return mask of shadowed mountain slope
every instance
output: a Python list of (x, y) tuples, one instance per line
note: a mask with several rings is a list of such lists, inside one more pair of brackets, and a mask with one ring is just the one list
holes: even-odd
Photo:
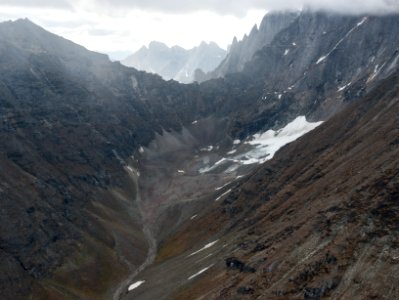
[[(137, 191), (134, 183), (136, 178), (126, 170), (129, 158), (141, 144), (149, 143), (161, 128), (179, 128), (184, 120), (191, 118), (185, 111), (194, 109), (196, 96), (186, 88), (184, 92), (177, 83), (166, 83), (156, 76), (145, 74), (109, 61), (106, 56), (90, 52), (79, 46), (47, 32), (26, 20), (0, 24), (0, 69), (0, 97), (1, 139), (0, 152), (1, 244), (2, 281), (0, 285), (1, 295), (9, 299), (21, 299), (33, 294), (39, 297), (55, 299), (62, 296), (99, 299), (100, 295), (108, 299), (113, 293), (112, 289), (141, 264), (147, 254), (147, 241), (142, 231), (141, 217), (135, 200)], [(180, 113), (169, 108), (173, 101), (179, 102)], [(192, 100), (185, 109), (181, 97)]]

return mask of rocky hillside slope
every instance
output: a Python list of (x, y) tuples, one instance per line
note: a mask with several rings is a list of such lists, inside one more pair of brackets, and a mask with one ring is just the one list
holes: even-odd
[(187, 220), (177, 233), (162, 242), (156, 262), (135, 279), (143, 283), (126, 295), (125, 299), (394, 299), (399, 297), (399, 290), (396, 284), (399, 277), (398, 227), (399, 141), (399, 73), (387, 79), (370, 93), (307, 135), (279, 151), (275, 158), (258, 168), (254, 173), (229, 187), (229, 192), (195, 217)]
[(197, 69), (208, 72), (216, 68), (225, 57), (226, 51), (222, 49), (216, 44), (212, 42), (208, 44), (203, 42), (198, 46), (188, 50), (176, 46), (169, 48), (165, 44), (158, 42), (151, 42), (148, 47), (143, 47), (135, 53), (129, 56), (120, 62), (124, 65), (148, 72), (158, 74), (166, 80), (173, 79), (182, 83), (189, 83), (194, 81), (194, 74)]
[[(0, 152), (0, 198), (2, 202), (0, 236), (1, 271), (0, 294), (7, 299), (23, 299), (30, 296), (36, 299), (104, 299), (117, 298), (124, 292), (138, 270), (152, 262), (158, 243), (167, 240), (183, 223), (201, 212), (229, 189), (257, 166), (258, 161), (245, 164), (236, 169), (234, 165), (249, 158), (235, 156), (244, 155), (252, 149), (249, 140), (253, 134), (272, 130), (276, 132), (300, 116), (306, 116), (309, 121), (325, 120), (370, 92), (398, 69), (399, 16), (373, 17), (361, 16), (353, 17), (305, 12), (293, 21), (293, 25), (275, 36), (270, 47), (262, 48), (241, 72), (199, 84), (184, 85), (111, 62), (106, 56), (94, 53), (48, 32), (26, 20), (2, 23), (0, 29)], [(162, 261), (184, 248), (197, 246), (180, 242), (175, 250), (161, 249), (157, 261)], [(212, 231), (221, 227), (216, 217)], [(254, 186), (252, 192), (259, 196), (258, 186)], [(234, 212), (236, 207), (227, 207), (226, 211)]]
[[(47, 32), (26, 20), (0, 24), (0, 31), (0, 100), (1, 135), (0, 156), (1, 237), (0, 244), (2, 279), (0, 283), (0, 293), (4, 299), (23, 299), (30, 295), (53, 299), (63, 296), (100, 299), (99, 294), (108, 299), (112, 296), (113, 288), (144, 261), (148, 250), (147, 240), (142, 231), (142, 221), (136, 201), (135, 175), (125, 168), (140, 145), (148, 143), (163, 129), (179, 128), (185, 120), (191, 121), (189, 113), (195, 106), (196, 93), (181, 87), (176, 83), (165, 83), (160, 77), (145, 74), (109, 61), (106, 56), (90, 52), (79, 46)], [(179, 105), (180, 113), (169, 108), (175, 100)], [(190, 99), (185, 109), (181, 98)]]

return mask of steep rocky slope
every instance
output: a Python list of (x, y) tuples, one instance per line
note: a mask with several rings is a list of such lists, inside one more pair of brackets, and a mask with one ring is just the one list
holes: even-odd
[(250, 61), (255, 53), (272, 42), (275, 36), (290, 25), (295, 20), (299, 13), (281, 12), (271, 12), (266, 15), (260, 24), (259, 28), (255, 25), (252, 29), (249, 35), (245, 35), (241, 41), (238, 41), (236, 37), (233, 40), (227, 55), (225, 59), (215, 68), (207, 72), (207, 70), (203, 70), (207, 74), (197, 74), (195, 79), (200, 82), (214, 78), (223, 77), (228, 74), (242, 71), (246, 63)]
[[(6, 299), (23, 299), (30, 296), (36, 299), (116, 299), (125, 292), (139, 270), (151, 263), (158, 243), (166, 240), (188, 220), (206, 209), (216, 199), (222, 200), (228, 191), (258, 164), (248, 164), (232, 171), (232, 161), (238, 160), (233, 152), (244, 153), (250, 149), (248, 138), (253, 134), (273, 129), (277, 131), (299, 116), (305, 116), (311, 121), (326, 119), (374, 89), (379, 82), (398, 69), (398, 17), (348, 17), (304, 12), (293, 26), (277, 35), (271, 43), (277, 47), (265, 47), (241, 72), (201, 84), (182, 85), (108, 61), (106, 56), (94, 53), (48, 32), (26, 20), (2, 23), (0, 27), (0, 138), (0, 198), (2, 202), (0, 236), (1, 269), (0, 294)], [(162, 261), (193, 245), (198, 241), (221, 228), (216, 215), (211, 230), (174, 244), (169, 240), (161, 250), (157, 261)], [(241, 211), (233, 206), (225, 209), (232, 213)], [(199, 219), (201, 225), (205, 228), (209, 219)], [(287, 43), (293, 46), (285, 56)], [(251, 192), (259, 195), (256, 185)]]
[[(233, 135), (244, 136), (262, 129), (280, 126), (282, 120), (289, 120), (300, 114), (308, 116), (312, 120), (324, 119), (340, 110), (353, 100), (360, 97), (372, 89), (374, 85), (397, 69), (399, 57), (398, 47), (399, 33), (397, 29), (399, 20), (397, 15), (377, 17), (369, 16), (346, 16), (323, 13), (311, 13), (305, 11), (299, 15), (291, 25), (276, 35), (271, 43), (256, 53), (251, 61), (247, 63), (242, 72), (227, 75), (223, 78), (206, 82), (201, 86), (213, 91), (214, 86), (224, 86), (230, 91), (234, 90), (235, 94), (229, 104), (237, 112), (235, 119), (237, 123)], [(237, 90), (236, 85), (246, 87), (242, 90)], [(238, 106), (245, 109), (237, 109)]]
[(251, 175), (234, 184), (229, 193), (195, 218), (187, 221), (177, 233), (162, 243), (156, 263), (136, 278), (144, 283), (129, 293), (125, 299), (334, 299), (396, 299), (399, 295), (396, 283), (399, 277), (398, 227), (399, 139), (399, 77), (397, 72), (363, 98), (332, 118), (324, 124), (299, 140), (283, 148), (274, 159), (260, 167)]
[[(1, 156), (0, 193), (2, 202), (1, 219), (1, 247), (3, 278), (0, 285), (1, 295), (10, 299), (24, 298), (31, 294), (35, 298), (60, 298), (109, 299), (119, 288), (120, 283), (137, 271), (153, 249), (153, 239), (147, 230), (143, 231), (143, 217), (138, 179), (141, 166), (133, 156), (139, 157), (141, 147), (168, 132), (180, 132), (183, 127), (214, 113), (213, 99), (203, 97), (198, 85), (184, 86), (172, 81), (166, 83), (158, 76), (147, 74), (109, 61), (106, 56), (88, 51), (82, 47), (49, 33), (27, 20), (0, 24), (0, 90), (1, 142), (0, 149)], [(208, 125), (204, 124), (204, 133), (198, 133), (197, 149), (209, 142), (206, 132), (220, 122), (216, 118)], [(228, 144), (232, 142), (228, 132), (229, 121), (227, 119), (219, 129)]]
[(143, 47), (135, 53), (120, 62), (127, 66), (151, 73), (159, 74), (161, 76), (166, 80), (173, 79), (183, 83), (189, 83), (194, 81), (194, 74), (197, 69), (200, 69), (204, 72), (208, 72), (216, 68), (226, 55), (226, 51), (222, 49), (216, 44), (212, 42), (208, 44), (203, 42), (198, 46), (188, 50), (186, 50), (178, 46), (176, 46), (169, 48), (164, 44), (159, 42), (151, 42), (148, 47)]
[[(192, 111), (196, 97), (189, 88), (183, 89), (176, 83), (166, 83), (159, 78), (110, 62), (105, 56), (90, 52), (79, 46), (47, 32), (27, 20), (1, 24), (0, 29), (1, 73), (0, 77), (1, 155), (0, 192), (2, 204), (1, 217), (1, 260), (2, 266), (1, 295), (7, 299), (22, 299), (31, 294), (52, 298), (63, 296), (99, 299), (100, 295), (109, 298), (114, 287), (141, 264), (147, 255), (147, 240), (142, 231), (142, 220), (135, 199), (137, 191), (134, 184), (136, 177), (126, 168), (130, 157), (140, 145), (152, 140), (156, 132), (163, 129), (177, 128), (194, 113), (200, 113), (202, 108)], [(179, 103), (180, 113), (170, 108), (174, 102)], [(181, 98), (188, 99), (186, 108)]]

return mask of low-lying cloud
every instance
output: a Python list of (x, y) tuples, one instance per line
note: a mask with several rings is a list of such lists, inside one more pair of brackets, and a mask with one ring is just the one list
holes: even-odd
[(399, 12), (399, 0), (248, 0), (244, 1), (240, 0), (172, 0), (168, 1), (150, 0), (137, 0), (133, 1), (125, 0), (100, 0), (99, 2), (105, 5), (117, 7), (131, 8), (160, 11), (170, 13), (184, 13), (201, 10), (205, 10), (212, 11), (219, 14), (225, 14), (242, 15), (252, 9), (261, 9), (266, 11), (271, 10), (296, 10), (306, 8), (317, 10), (323, 10), (349, 14), (360, 14), (364, 13), (379, 14), (383, 14)]
[(295, 10), (304, 8), (308, 8), (316, 10), (324, 10), (348, 14), (358, 14), (367, 13), (376, 14), (399, 13), (399, 0), (244, 0), (167, 0), (169, 1), (161, 0), (38, 0), (34, 1), (28, 0), (0, 0), (0, 5), (48, 7), (57, 8), (69, 8), (73, 7), (77, 9), (82, 5), (91, 4), (91, 9), (101, 9), (116, 10), (135, 9), (165, 13), (171, 13), (176, 14), (200, 11), (209, 11), (223, 15), (245, 15), (248, 11), (253, 9), (272, 10)]

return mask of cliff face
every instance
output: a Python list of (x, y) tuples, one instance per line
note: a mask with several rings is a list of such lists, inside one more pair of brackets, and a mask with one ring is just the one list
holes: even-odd
[[(397, 24), (399, 20), (397, 16), (374, 17), (370, 16), (348, 16), (303, 12), (286, 28), (277, 34), (271, 43), (257, 52), (240, 73), (228, 74), (223, 78), (206, 82), (202, 85), (207, 88), (223, 81), (229, 90), (236, 90), (228, 105), (243, 107), (237, 116), (237, 125), (233, 131), (235, 135), (244, 136), (261, 128), (281, 127), (281, 121), (295, 118), (299, 113), (307, 116), (312, 120), (324, 119), (338, 111), (351, 101), (363, 95), (373, 88), (375, 84), (398, 68), (398, 55), (397, 42), (398, 38)], [(234, 88), (238, 85), (242, 86), (241, 90)]]
[(255, 25), (248, 36), (246, 34), (240, 42), (235, 37), (226, 57), (215, 69), (210, 72), (202, 79), (197, 78), (198, 81), (204, 81), (204, 79), (223, 77), (228, 74), (242, 71), (246, 63), (250, 61), (255, 53), (259, 50), (269, 45), (273, 40), (275, 36), (290, 25), (300, 13), (277, 12), (273, 12), (266, 15), (263, 19), (259, 27), (259, 28)]
[[(0, 293), (9, 299), (36, 298), (56, 298), (111, 299), (119, 285), (146, 260), (148, 249), (156, 250), (151, 243), (167, 240), (182, 224), (214, 203), (215, 189), (250, 172), (257, 164), (248, 164), (227, 174), (228, 164), (224, 164), (238, 138), (243, 152), (250, 146), (243, 141), (253, 134), (273, 129), (277, 131), (299, 116), (305, 116), (311, 121), (325, 120), (375, 90), (380, 93), (364, 104), (364, 110), (371, 109), (366, 120), (378, 119), (379, 98), (387, 99), (386, 119), (396, 110), (395, 97), (384, 94), (379, 84), (398, 70), (398, 16), (375, 17), (350, 17), (305, 12), (293, 18), (291, 25), (273, 36), (269, 45), (256, 53), (240, 72), (199, 84), (182, 85), (108, 61), (106, 56), (94, 53), (48, 32), (26, 20), (0, 24), (0, 190), (1, 208), (0, 249), (1, 263)], [(239, 198), (240, 189), (244, 190), (243, 199), (267, 197), (264, 191), (270, 188), (272, 197), (289, 187), (290, 178), (305, 173), (309, 165), (316, 172), (317, 160), (304, 165), (292, 159), (298, 155), (291, 152), (272, 161), (278, 171), (269, 174), (265, 167), (246, 188), (240, 187), (233, 193)], [(300, 145), (298, 157), (318, 158), (318, 149), (328, 157), (329, 147), (339, 138), (349, 142), (348, 149), (362, 150), (376, 142), (375, 152), (388, 146), (362, 136), (368, 144), (361, 144), (360, 136), (354, 135), (346, 140), (345, 129), (378, 130), (352, 119), (359, 113), (346, 113), (321, 137), (313, 135), (312, 149)], [(215, 210), (215, 215), (197, 220), (203, 228), (211, 223), (210, 233), (218, 233), (220, 229), (242, 222), (237, 216), (229, 222), (229, 215), (246, 211), (249, 217), (252, 211), (233, 202)], [(207, 233), (187, 235), (187, 241), (176, 235), (177, 244), (167, 241), (158, 258), (159, 263), (211, 236)], [(342, 158), (346, 169), (350, 165), (341, 151), (330, 160), (322, 160), (335, 176), (341, 176), (332, 169)], [(358, 186), (359, 182), (351, 182), (347, 177), (345, 191)], [(396, 89), (392, 79), (385, 84), (386, 92)], [(278, 205), (269, 209), (277, 212), (285, 203), (269, 202)], [(352, 110), (363, 114), (362, 105), (357, 103)], [(394, 140), (390, 141), (388, 151), (396, 151)], [(326, 186), (317, 181), (316, 190)], [(229, 248), (231, 255), (242, 255)], [(216, 167), (206, 173), (210, 163)], [(287, 171), (295, 163), (295, 172)], [(233, 232), (247, 228), (244, 224)], [(312, 213), (311, 223), (318, 219)], [(376, 157), (385, 153), (371, 152)]]

